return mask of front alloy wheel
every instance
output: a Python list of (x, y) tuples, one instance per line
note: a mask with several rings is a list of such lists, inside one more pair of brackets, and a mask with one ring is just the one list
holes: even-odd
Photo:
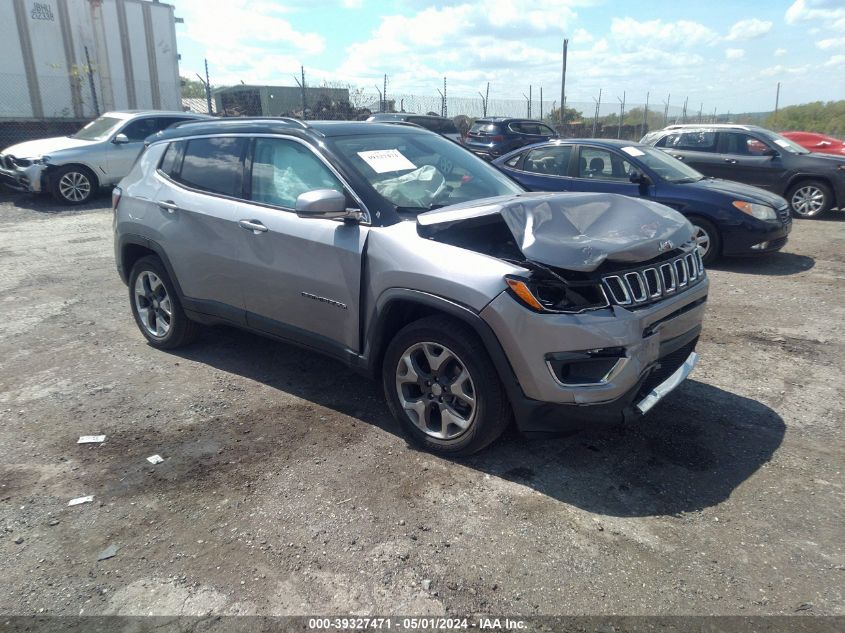
[(68, 171), (61, 176), (58, 182), (58, 189), (60, 196), (68, 202), (76, 204), (86, 201), (91, 196), (92, 186), (91, 182), (87, 175), (79, 171)]
[(442, 440), (454, 439), (464, 433), (474, 421), (476, 413), (475, 389), (472, 377), (463, 361), (450, 349), (434, 342), (421, 342), (411, 346), (401, 355), (396, 371), (396, 388), (399, 400), (405, 413), (413, 424), (428, 436)]
[(694, 239), (698, 247), (700, 254), (703, 260), (710, 251), (711, 242), (711, 238), (706, 229), (694, 224)]
[(818, 185), (814, 183), (809, 183), (801, 185), (794, 189), (790, 197), (790, 204), (794, 212), (801, 217), (814, 217), (820, 214), (828, 208), (828, 198), (826, 192)]

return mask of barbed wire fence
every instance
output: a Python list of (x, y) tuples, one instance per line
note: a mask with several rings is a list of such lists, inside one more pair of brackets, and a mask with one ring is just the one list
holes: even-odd
[[(200, 77), (203, 84), (208, 79), (210, 97), (182, 98), (182, 109), (217, 116), (290, 116), (308, 120), (324, 119), (363, 120), (377, 112), (413, 113), (445, 116), (453, 120), (460, 131), (465, 134), (476, 119), (487, 117), (515, 117), (541, 120), (554, 128), (561, 136), (615, 138), (637, 141), (647, 132), (674, 123), (708, 123), (733, 121), (731, 115), (712, 108), (707, 112), (703, 103), (694, 108), (686, 98), (648, 96), (648, 101), (631, 99), (632, 90), (601, 91), (595, 95), (579, 95), (577, 100), (566, 99), (563, 123), (560, 117), (559, 91), (535, 85), (519, 89), (488, 84), (473, 95), (455, 94), (446, 77), (426, 94), (392, 91), (389, 76), (385, 75), (368, 88), (335, 81), (320, 81), (311, 79), (302, 68), (296, 79), (296, 85), (281, 86), (215, 85), (212, 76)], [(84, 65), (71, 69), (51, 69), (51, 81), (42, 81), (38, 107), (33, 106), (25, 75), (0, 74), (4, 90), (0, 92), (0, 149), (27, 140), (73, 133), (116, 101), (115, 95), (102, 93), (104, 84), (97, 82), (97, 67)], [(135, 93), (148, 95), (154, 92), (153, 87), (136, 82)], [(292, 99), (277, 98), (273, 103), (273, 91), (290, 91)], [(506, 91), (511, 94), (522, 94), (523, 98), (501, 98), (494, 95)], [(138, 107), (153, 108), (151, 103), (139, 103)], [(267, 99), (260, 90), (271, 93)]]

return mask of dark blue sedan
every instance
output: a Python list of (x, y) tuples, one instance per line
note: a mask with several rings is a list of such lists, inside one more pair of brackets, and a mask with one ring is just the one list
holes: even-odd
[(792, 225), (786, 200), (759, 188), (730, 181), (704, 177), (701, 173), (658, 149), (625, 141), (581, 139), (550, 141), (521, 148), (492, 162), (531, 191), (605, 192), (648, 198), (677, 210), (687, 217), (696, 228), (696, 235), (705, 262), (712, 262), (721, 255), (746, 255), (775, 251), (784, 247)]

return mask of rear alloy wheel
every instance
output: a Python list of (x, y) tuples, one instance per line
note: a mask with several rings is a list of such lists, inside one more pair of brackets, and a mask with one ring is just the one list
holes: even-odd
[(787, 195), (794, 217), (811, 218), (817, 217), (831, 208), (833, 199), (832, 192), (826, 184), (816, 181), (804, 181), (792, 187)]
[(152, 346), (161, 349), (172, 349), (187, 344), (195, 338), (198, 332), (198, 324), (188, 318), (183, 309), (170, 279), (159, 258), (154, 256), (147, 256), (138, 260), (133, 267), (129, 279), (129, 293), (132, 312), (138, 326), (142, 333)]
[(414, 321), (401, 329), (390, 343), (383, 359), (382, 372), (383, 385), (389, 408), (410, 441), (434, 452), (451, 456), (469, 455), (482, 449), (499, 437), (511, 420), (512, 414), (503, 386), (482, 342), (473, 330), (461, 322), (444, 316), (433, 316)]
[(82, 204), (90, 200), (97, 188), (96, 180), (89, 170), (83, 167), (67, 166), (58, 170), (52, 177), (53, 183), (52, 191), (55, 198), (61, 202), (73, 205)]
[(697, 218), (693, 218), (689, 220), (693, 224), (694, 232), (694, 238), (696, 242), (703, 262), (708, 265), (718, 258), (720, 249), (720, 241), (718, 233), (714, 226), (709, 222), (705, 220)]

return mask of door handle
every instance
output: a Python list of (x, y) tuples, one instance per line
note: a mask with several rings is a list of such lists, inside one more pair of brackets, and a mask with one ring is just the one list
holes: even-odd
[(727, 159), (724, 159), (725, 162), (731, 164), (737, 164), (738, 161), (735, 159), (725, 158)]
[(165, 201), (159, 201), (158, 206), (163, 210), (165, 210), (172, 214), (180, 208), (171, 200), (167, 200)]
[(255, 234), (268, 231), (268, 228), (259, 221), (255, 220), (240, 220), (239, 225), (243, 228), (247, 230), (251, 230)]
[(673, 155), (673, 157), (677, 159), (682, 161), (684, 160), (684, 156), (680, 155)]

